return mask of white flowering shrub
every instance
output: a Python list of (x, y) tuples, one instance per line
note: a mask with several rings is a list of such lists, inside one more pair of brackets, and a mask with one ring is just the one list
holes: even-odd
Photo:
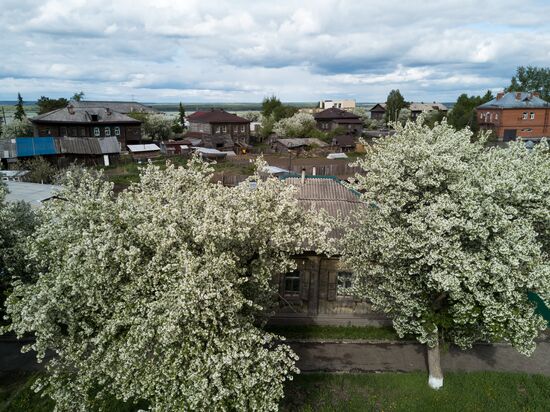
[(272, 278), (274, 274), (287, 271), (293, 266), (290, 255), (299, 251), (301, 244), (317, 230), (318, 222), (312, 215), (304, 214), (294, 201), (292, 188), (275, 179), (245, 183), (233, 189), (210, 183), (211, 169), (194, 158), (186, 169), (168, 166), (166, 170), (150, 165), (142, 171), (141, 181), (115, 197), (111, 184), (91, 176), (86, 180), (80, 173), (74, 186), (69, 176), (61, 200), (49, 201), (43, 211), (45, 221), (29, 244), (29, 258), (38, 273), (38, 280), (32, 284), (17, 283), (6, 308), (17, 336), (33, 332), (37, 342), (31, 345), (41, 360), (50, 350), (55, 356), (47, 362), (47, 376), (36, 385), (54, 399), (58, 410), (90, 410), (95, 400), (108, 396), (131, 401), (145, 401), (154, 411), (209, 410), (275, 410), (283, 393), (283, 383), (298, 371), (294, 365), (297, 358), (288, 346), (277, 342), (279, 338), (257, 327), (258, 315), (267, 310), (273, 297)]
[(309, 135), (316, 130), (316, 122), (313, 116), (308, 113), (301, 113), (299, 112), (288, 118), (284, 118), (275, 123), (273, 130), (278, 136), (301, 138), (304, 137), (313, 137)]
[(521, 143), (511, 143), (509, 148), (485, 148), (483, 142), (471, 143), (472, 133), (468, 130), (456, 131), (444, 122), (428, 128), (421, 117), (417, 122), (408, 122), (405, 127), (396, 124), (397, 135), (379, 140), (358, 163), (366, 173), (357, 177), (354, 186), (367, 204), (344, 239), (344, 260), (354, 270), (358, 294), (370, 300), (376, 308), (385, 312), (393, 319), (394, 327), (400, 336), (412, 335), (430, 347), (437, 347), (440, 341), (455, 343), (464, 349), (476, 341), (508, 341), (522, 353), (531, 354), (535, 348), (534, 340), (547, 325), (528, 298), (527, 291), (534, 291), (550, 304), (550, 154), (547, 142), (543, 142), (530, 151)]

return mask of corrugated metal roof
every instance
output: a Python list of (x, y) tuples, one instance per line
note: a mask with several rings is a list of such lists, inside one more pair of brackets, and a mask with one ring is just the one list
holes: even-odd
[(17, 157), (16, 145), (16, 141), (15, 139), (12, 139), (8, 140), (0, 140), (0, 158), (4, 158), (8, 159)]
[(156, 151), (160, 151), (160, 148), (155, 144), (140, 144), (138, 145), (127, 145), (129, 151), (133, 153), (142, 152)]
[(426, 103), (422, 102), (422, 103), (421, 103), (414, 102), (410, 103), (409, 108), (412, 112), (428, 112), (433, 110), (444, 111), (448, 111), (447, 107), (441, 103), (436, 102), (430, 103)]
[(307, 210), (313, 209), (318, 210), (322, 209), (327, 211), (331, 216), (335, 217), (339, 214), (342, 216), (347, 216), (353, 211), (357, 209), (362, 203), (357, 195), (343, 185), (336, 179), (330, 178), (310, 177), (306, 177), (304, 184), (301, 178), (293, 177), (284, 179), (286, 183), (294, 185), (297, 189), (296, 197), (300, 205)]
[(42, 155), (55, 155), (57, 152), (53, 137), (23, 137), (21, 138), (16, 138), (16, 149), (17, 157), (39, 156)]
[(316, 145), (320, 147), (325, 147), (329, 145), (317, 138), (287, 138), (285, 139), (277, 139), (277, 141), (283, 145), (288, 148), (293, 148), (303, 146)]
[(114, 111), (121, 113), (126, 114), (134, 112), (145, 113), (159, 113), (159, 111), (153, 108), (137, 102), (111, 101), (79, 101), (71, 100), (70, 103), (73, 107), (78, 108), (108, 108)]
[(537, 96), (526, 92), (509, 92), (500, 97), (498, 96), (494, 99), (477, 107), (479, 109), (506, 108), (546, 108), (550, 107), (549, 103)]
[(132, 118), (126, 115), (108, 108), (98, 107), (82, 108), (69, 106), (64, 108), (58, 109), (35, 117), (30, 120), (34, 123), (50, 122), (55, 123), (99, 123), (103, 124), (124, 123), (141, 124), (141, 121)]
[(30, 203), (31, 207), (36, 208), (41, 206), (42, 202), (55, 196), (56, 192), (61, 191), (61, 186), (42, 184), (22, 182), (8, 181), (6, 183), (9, 192), (6, 196), (6, 201), (13, 202), (24, 201)]
[(101, 150), (101, 154), (121, 153), (120, 152), (120, 144), (117, 139), (118, 138), (111, 136), (113, 137), (109, 137), (99, 138), (99, 145)]
[(55, 139), (57, 148), (59, 154), (76, 154), (95, 155), (120, 153), (120, 146), (116, 138), (117, 137), (92, 138), (82, 137), (56, 137)]

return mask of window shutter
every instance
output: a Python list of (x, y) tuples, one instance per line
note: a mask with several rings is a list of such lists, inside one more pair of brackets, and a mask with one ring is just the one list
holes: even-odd
[(328, 301), (332, 301), (336, 300), (337, 290), (337, 272), (335, 271), (329, 271), (328, 278), (328, 282), (327, 299)]
[(303, 300), (307, 301), (309, 297), (310, 279), (310, 272), (306, 270), (302, 270), (301, 272), (300, 270), (300, 298)]

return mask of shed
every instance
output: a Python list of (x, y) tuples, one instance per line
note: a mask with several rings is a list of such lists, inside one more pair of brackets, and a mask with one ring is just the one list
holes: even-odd
[(8, 181), (6, 184), (9, 192), (6, 196), (6, 201), (11, 202), (26, 201), (34, 208), (41, 207), (43, 202), (55, 197), (57, 192), (63, 187), (54, 185), (23, 182)]

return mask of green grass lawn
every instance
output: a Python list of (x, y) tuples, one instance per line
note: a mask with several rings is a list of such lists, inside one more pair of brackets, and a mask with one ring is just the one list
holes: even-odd
[(308, 326), (300, 325), (298, 326), (267, 326), (266, 329), (271, 332), (285, 337), (289, 339), (316, 339), (339, 340), (399, 340), (399, 338), (394, 330), (391, 326), (386, 327), (364, 326), (366, 327), (352, 326), (326, 326), (312, 325)]
[(405, 412), (486, 411), (504, 412), (521, 411), (550, 411), (550, 376), (504, 373), (448, 373), (445, 378), (444, 388), (436, 392), (427, 386), (427, 374), (420, 373), (341, 374), (315, 374), (301, 375), (287, 385), (286, 396), (282, 403), (282, 411), (401, 411)]
[[(437, 392), (428, 387), (426, 373), (412, 373), (345, 374), (308, 374), (300, 375), (286, 385), (285, 397), (281, 403), (281, 411), (402, 411), (406, 412), (487, 411), (548, 411), (550, 403), (550, 376), (507, 373), (446, 373), (444, 387)], [(34, 376), (21, 375), (0, 381), (0, 411), (23, 412), (45, 412), (53, 410), (53, 402), (29, 390)], [(96, 406), (107, 412), (124, 412), (137, 411), (140, 407), (113, 400), (109, 400)]]

